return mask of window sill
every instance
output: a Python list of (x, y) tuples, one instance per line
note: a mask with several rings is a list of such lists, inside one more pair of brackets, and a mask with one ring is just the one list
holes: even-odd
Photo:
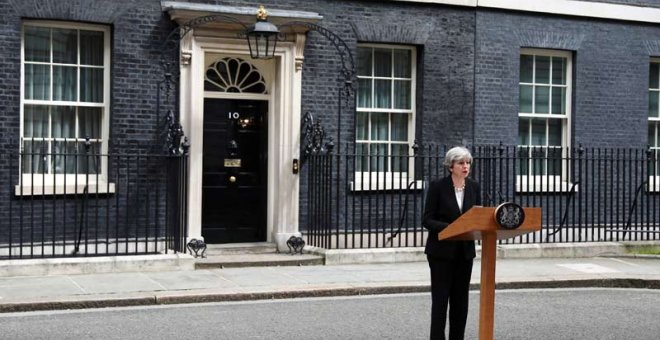
[(646, 192), (656, 194), (660, 193), (660, 176), (650, 176), (648, 180), (648, 184), (644, 186), (644, 190), (646, 190)]
[(110, 183), (100, 182), (99, 184), (91, 183), (87, 186), (83, 184), (61, 185), (28, 185), (30, 184), (22, 185), (15, 185), (15, 196), (36, 196), (59, 195), (70, 195), (93, 194), (93, 195), (100, 194), (111, 194), (115, 193), (115, 183)]
[(415, 190), (419, 191), (424, 189), (424, 181), (420, 180), (412, 181), (408, 181), (404, 179), (400, 181), (386, 181), (382, 182), (370, 181), (353, 181), (349, 182), (349, 190), (353, 192), (386, 191), (407, 190)]

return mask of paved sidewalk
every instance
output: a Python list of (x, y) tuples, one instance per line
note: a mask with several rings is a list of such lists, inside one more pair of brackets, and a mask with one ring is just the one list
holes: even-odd
[[(427, 262), (409, 262), (407, 263), (336, 265), (289, 267), (255, 267), (193, 270), (42, 276), (25, 276), (0, 278), (0, 312), (121, 306), (245, 300), (299, 297), (393, 293), (430, 291)], [(644, 257), (539, 258), (498, 259), (496, 281), (499, 288), (582, 287), (627, 287), (660, 289), (660, 257)], [(472, 288), (477, 290), (480, 277), (480, 262), (476, 259), (472, 279)]]

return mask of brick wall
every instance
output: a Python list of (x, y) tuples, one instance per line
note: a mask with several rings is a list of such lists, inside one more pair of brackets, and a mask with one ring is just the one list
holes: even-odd
[(646, 145), (649, 57), (657, 53), (657, 39), (660, 29), (657, 25), (569, 17), (493, 11), (480, 11), (477, 15), (476, 97), (475, 103), (477, 143), (495, 143), (516, 144), (518, 129), (517, 112), (518, 108), (519, 52), (521, 47), (565, 50), (572, 51), (574, 56), (573, 70), (574, 84), (571, 128), (573, 145), (581, 144), (592, 147), (642, 147)]
[[(607, 20), (465, 8), (421, 3), (332, 0), (272, 0), (261, 3), (269, 9), (299, 10), (320, 13), (324, 18), (319, 24), (339, 35), (354, 52), (358, 42), (415, 45), (418, 50), (416, 139), (443, 144), (473, 143), (480, 144), (516, 144), (517, 130), (519, 48), (524, 47), (570, 50), (574, 56), (574, 83), (572, 117), (572, 143), (596, 147), (638, 147), (646, 145), (648, 64), (650, 56), (660, 56), (660, 27), (656, 25)], [(20, 31), (22, 18), (88, 22), (108, 25), (112, 28), (111, 151), (141, 149), (159, 141), (164, 109), (158, 114), (157, 83), (163, 79), (163, 71), (159, 64), (161, 45), (165, 37), (175, 26), (161, 10), (160, 0), (72, 0), (0, 0), (0, 8), (5, 14), (0, 22), (0, 71), (3, 81), (0, 87), (0, 128), (5, 139), (18, 137), (20, 94)], [(306, 46), (303, 76), (302, 112), (311, 111), (322, 122), (331, 137), (342, 130), (342, 143), (354, 140), (354, 113), (345, 107), (338, 127), (338, 90), (342, 84), (338, 55), (331, 43), (316, 32), (310, 32)], [(247, 0), (190, 1), (256, 8), (257, 3)], [(658, 1), (612, 0), (613, 3), (645, 4), (660, 8)], [(304, 172), (301, 176), (301, 211), (304, 216), (306, 184)], [(17, 170), (0, 163), (4, 183)], [(18, 142), (2, 142), (2, 150), (16, 150)], [(8, 187), (2, 187), (0, 204), (9, 197)]]
[[(20, 70), (21, 22), (26, 19), (80, 22), (106, 25), (111, 28), (111, 87), (109, 152), (122, 152), (154, 150), (153, 143), (162, 143), (158, 138), (163, 115), (156, 115), (158, 82), (162, 81), (163, 73), (159, 63), (159, 51), (165, 36), (174, 26), (166, 15), (161, 12), (160, 1), (115, 0), (75, 0), (69, 1), (47, 0), (1, 0), (0, 6), (3, 16), (0, 26), (0, 74), (3, 80), (0, 90), (0, 149), (2, 153), (0, 165), (0, 200), (2, 223), (0, 234), (0, 243), (6, 242), (10, 234), (15, 241), (21, 227), (27, 238), (37, 239), (58, 233), (58, 237), (73, 234), (75, 223), (68, 221), (77, 214), (61, 215), (66, 206), (79, 206), (80, 197), (59, 196), (33, 197), (28, 200), (21, 200), (13, 195), (13, 186), (18, 184), (19, 173), (17, 160), (20, 119)], [(146, 186), (149, 176), (138, 179), (135, 171), (129, 170), (130, 164), (122, 164), (119, 160), (110, 166), (110, 178), (119, 187), (128, 184), (128, 177), (118, 180), (120, 174), (132, 173), (130, 183), (138, 186), (143, 183), (141, 189), (131, 191), (131, 195), (157, 197), (147, 204), (143, 199), (121, 202), (114, 195), (108, 199), (108, 207), (116, 201), (115, 213), (125, 216), (165, 203), (155, 193), (165, 191), (162, 184)], [(138, 161), (141, 173), (148, 174), (163, 168), (162, 164), (147, 164), (144, 158)], [(95, 236), (100, 229), (92, 226), (85, 232)], [(63, 205), (59, 208), (50, 208), (56, 198)], [(36, 209), (38, 213), (29, 210), (29, 220), (24, 205)], [(137, 223), (147, 230), (151, 223)], [(145, 234), (134, 230), (132, 235)], [(69, 230), (62, 229), (62, 222)], [(40, 222), (32, 222), (38, 217)]]

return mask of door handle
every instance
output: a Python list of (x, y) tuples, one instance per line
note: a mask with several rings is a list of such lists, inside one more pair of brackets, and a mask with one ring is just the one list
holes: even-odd
[(236, 182), (236, 177), (234, 176), (230, 176), (229, 178), (229, 182), (234, 183)]

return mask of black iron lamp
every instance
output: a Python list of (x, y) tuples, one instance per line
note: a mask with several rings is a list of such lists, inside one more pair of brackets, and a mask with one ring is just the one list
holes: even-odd
[(268, 59), (273, 58), (279, 33), (279, 29), (273, 24), (267, 21), (268, 14), (264, 7), (261, 5), (257, 12), (257, 20), (255, 24), (246, 31), (247, 38), (250, 51), (251, 57), (255, 59)]

